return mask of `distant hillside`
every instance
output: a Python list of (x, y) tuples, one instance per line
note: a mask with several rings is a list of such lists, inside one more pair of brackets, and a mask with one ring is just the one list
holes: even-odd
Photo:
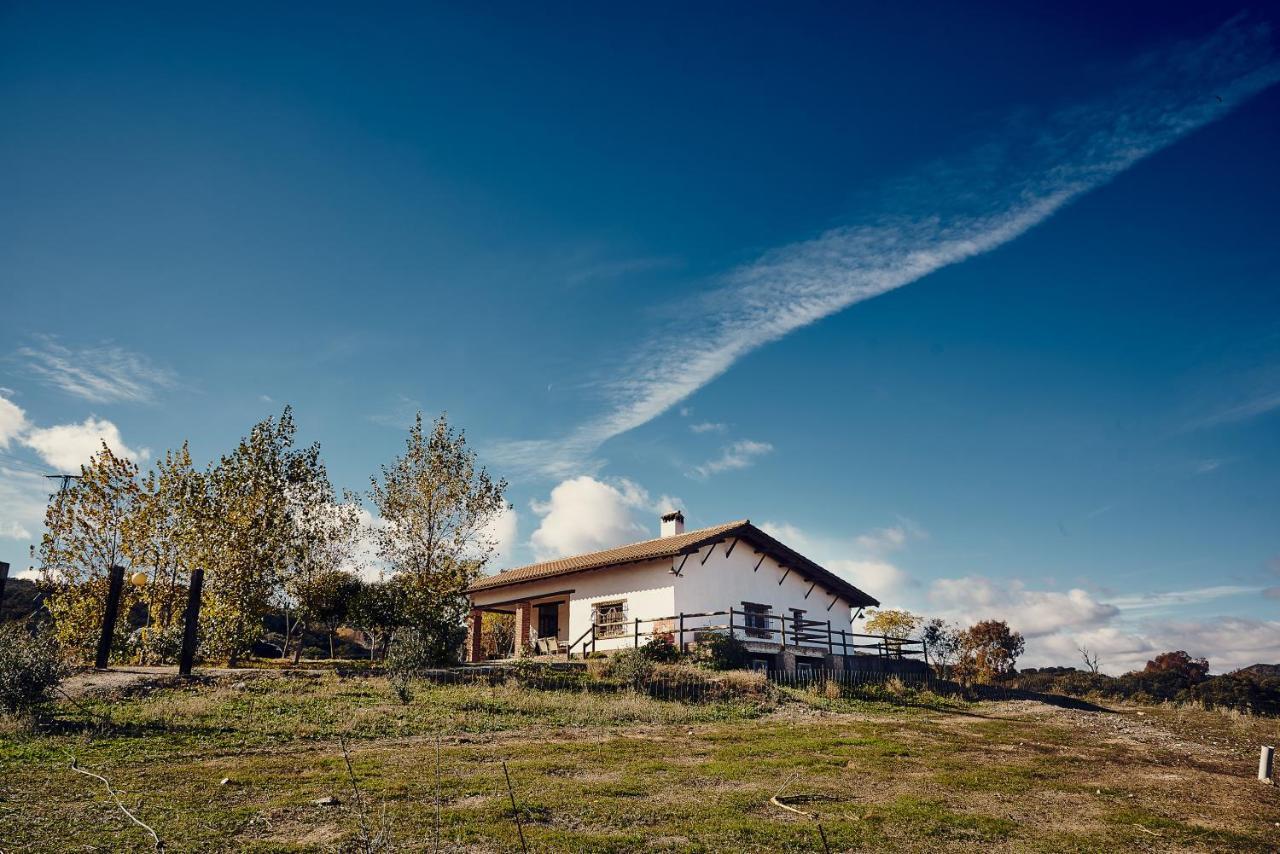
[(9, 578), (5, 586), (3, 602), (0, 602), (0, 622), (25, 618), (35, 611), (36, 607), (37, 588), (34, 582), (26, 579), (17, 579)]
[(1234, 671), (1234, 675), (1247, 676), (1266, 679), (1280, 679), (1280, 664), (1266, 664), (1259, 663)]

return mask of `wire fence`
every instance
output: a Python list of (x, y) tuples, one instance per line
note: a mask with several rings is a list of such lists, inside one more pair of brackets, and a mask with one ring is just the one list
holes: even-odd
[(573, 692), (598, 696), (642, 695), (653, 699), (682, 703), (696, 703), (763, 698), (775, 689), (802, 690), (827, 698), (905, 700), (922, 693), (957, 699), (997, 701), (1034, 700), (1074, 708), (1096, 708), (1081, 698), (1032, 691), (1000, 684), (962, 684), (922, 668), (903, 671), (810, 668), (713, 671), (684, 667), (627, 675), (592, 672), (576, 664), (541, 664), (534, 666), (478, 666), (422, 671), (414, 677), (434, 685), (472, 686), (483, 685), (536, 692)]
[(768, 692), (770, 687), (820, 690), (830, 686), (844, 693), (854, 694), (861, 690), (876, 692), (929, 692), (942, 695), (956, 695), (964, 692), (960, 684), (940, 678), (930, 671), (893, 672), (812, 668), (715, 671), (686, 668), (630, 674), (591, 673), (580, 666), (551, 664), (535, 666), (486, 666), (429, 670), (415, 674), (416, 678), (434, 685), (463, 685), (514, 686), (534, 691), (555, 692), (577, 692), (606, 695), (636, 692), (656, 699), (683, 702), (705, 702), (734, 696)]

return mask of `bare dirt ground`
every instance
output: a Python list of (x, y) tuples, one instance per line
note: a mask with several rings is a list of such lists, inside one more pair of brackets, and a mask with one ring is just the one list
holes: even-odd
[[(66, 680), (61, 689), (65, 695), (74, 698), (118, 692), (122, 693), (174, 685), (183, 681), (173, 666), (153, 666), (131, 665), (103, 670), (91, 669), (80, 671)], [(271, 675), (270, 671), (240, 668), (213, 668), (201, 667), (194, 670), (194, 679), (198, 681), (217, 681), (254, 679), (264, 675)], [(299, 675), (320, 675), (327, 671), (318, 669), (292, 668), (289, 673)]]

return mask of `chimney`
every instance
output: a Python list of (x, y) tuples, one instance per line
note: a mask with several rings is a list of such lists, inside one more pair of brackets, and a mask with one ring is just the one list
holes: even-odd
[(662, 538), (680, 535), (684, 533), (685, 527), (683, 513), (679, 510), (675, 510), (661, 516), (660, 533)]

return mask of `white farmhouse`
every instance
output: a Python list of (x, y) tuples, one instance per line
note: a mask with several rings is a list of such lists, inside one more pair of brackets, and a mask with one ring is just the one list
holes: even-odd
[(757, 666), (773, 668), (848, 667), (857, 653), (884, 652), (882, 639), (853, 634), (851, 625), (857, 611), (880, 604), (876, 599), (752, 525), (748, 519), (685, 532), (682, 512), (662, 516), (660, 538), (512, 569), (479, 580), (468, 589), (472, 608), (469, 622), (468, 661), (483, 661), (480, 630), (483, 612), (515, 614), (515, 644), (508, 654), (553, 653), (575, 655), (639, 646), (655, 635), (666, 635), (685, 649), (707, 631), (729, 631), (747, 643)]

